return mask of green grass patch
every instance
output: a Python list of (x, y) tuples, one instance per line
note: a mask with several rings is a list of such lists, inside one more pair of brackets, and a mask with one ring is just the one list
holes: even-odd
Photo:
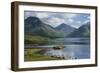
[(49, 43), (50, 40), (52, 40), (46, 37), (36, 36), (29, 35), (25, 35), (25, 39), (24, 40), (25, 44), (32, 44), (43, 45)]
[(44, 53), (44, 50), (40, 49), (25, 49), (24, 54), (24, 61), (38, 61), (51, 60), (60, 60), (60, 58), (53, 57), (42, 54)]

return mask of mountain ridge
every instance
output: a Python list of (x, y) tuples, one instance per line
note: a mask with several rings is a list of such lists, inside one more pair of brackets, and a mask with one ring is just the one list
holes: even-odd
[(78, 28), (79, 29), (74, 30), (72, 33), (67, 36), (68, 37), (90, 37), (90, 22), (88, 22), (86, 23)]
[(73, 27), (67, 24), (63, 23), (61, 24), (55, 28), (56, 30), (62, 32), (66, 35), (67, 35), (76, 29), (76, 28)]
[(29, 18), (25, 19), (25, 28), (24, 26), (25, 30), (25, 33), (31, 33), (29, 34), (34, 35), (41, 36), (48, 37), (52, 38), (61, 36), (61, 33), (56, 31), (53, 27), (49, 25), (42, 22), (39, 18), (35, 17), (27, 17)]

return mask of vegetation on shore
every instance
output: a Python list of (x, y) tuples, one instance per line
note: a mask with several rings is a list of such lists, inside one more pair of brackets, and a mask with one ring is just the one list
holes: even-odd
[(37, 36), (25, 35), (25, 44), (30, 44), (41, 45), (45, 45), (43, 44), (49, 43), (50, 39), (50, 38), (39, 36)]
[(43, 49), (25, 49), (24, 56), (24, 61), (37, 61), (50, 60), (60, 60), (62, 58), (53, 57), (42, 54), (45, 52)]

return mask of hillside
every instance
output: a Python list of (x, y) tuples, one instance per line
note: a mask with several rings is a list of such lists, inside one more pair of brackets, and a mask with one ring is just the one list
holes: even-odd
[(26, 19), (25, 20), (25, 34), (28, 34), (38, 36), (47, 37), (51, 38), (60, 37), (62, 36), (62, 33), (58, 32), (52, 27), (49, 25), (42, 22), (39, 18), (35, 17), (30, 17)]
[(65, 35), (66, 36), (76, 29), (76, 28), (70, 26), (67, 24), (63, 23), (61, 24), (55, 28), (56, 30), (64, 33)]
[(90, 22), (89, 22), (85, 24), (80, 27), (72, 32), (72, 33), (67, 36), (68, 37), (89, 37), (90, 35)]

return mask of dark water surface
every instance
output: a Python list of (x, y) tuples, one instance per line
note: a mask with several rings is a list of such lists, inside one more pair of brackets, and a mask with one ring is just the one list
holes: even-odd
[[(41, 49), (44, 48), (49, 48), (51, 49), (47, 51), (46, 54), (47, 55), (63, 56), (66, 58), (64, 59), (85, 59), (90, 58), (90, 49), (89, 38), (59, 38), (51, 40), (54, 42), (49, 44), (50, 45), (38, 46), (31, 46), (33, 45), (27, 47), (34, 47), (32, 48), (36, 47), (40, 47)], [(62, 50), (56, 50), (56, 51), (51, 48), (60, 44), (63, 44), (64, 45), (64, 49)]]

